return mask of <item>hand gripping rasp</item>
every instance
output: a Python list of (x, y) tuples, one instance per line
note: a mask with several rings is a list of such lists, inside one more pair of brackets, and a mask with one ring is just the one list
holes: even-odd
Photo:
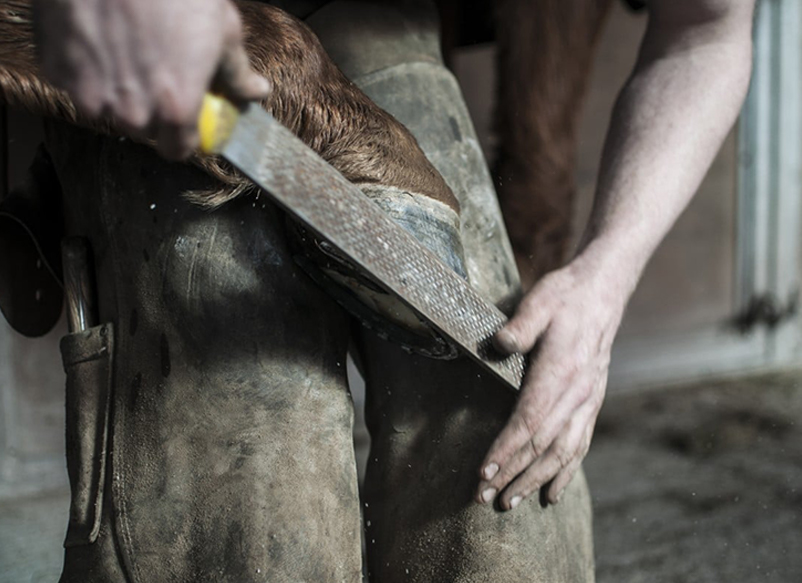
[(524, 358), (519, 353), (503, 357), (492, 347), (491, 337), (508, 319), (497, 307), (485, 299), (405, 230), (393, 222), (380, 208), (259, 105), (252, 102), (240, 110), (222, 98), (206, 95), (199, 121), (202, 151), (221, 155), (257, 185), (277, 204), (318, 237), (326, 241), (342, 256), (365, 272), (379, 286), (402, 301), (421, 319), (510, 388), (519, 389), (524, 371)]

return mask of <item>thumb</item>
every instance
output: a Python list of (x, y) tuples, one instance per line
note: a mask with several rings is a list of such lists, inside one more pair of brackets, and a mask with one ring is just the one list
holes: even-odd
[(514, 316), (495, 334), (493, 341), (496, 348), (503, 353), (525, 353), (531, 351), (538, 339), (548, 327), (551, 320), (551, 312), (536, 288), (524, 297), (519, 305)]
[(272, 89), (270, 81), (257, 73), (251, 68), (247, 53), (240, 40), (228, 43), (225, 50), (213, 83), (215, 89), (233, 101), (238, 102), (262, 100), (268, 97)]

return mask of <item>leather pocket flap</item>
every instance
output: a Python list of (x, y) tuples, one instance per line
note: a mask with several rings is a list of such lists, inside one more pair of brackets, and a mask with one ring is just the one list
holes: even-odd
[(105, 324), (82, 332), (66, 335), (60, 345), (66, 376), (66, 444), (68, 472), (71, 490), (71, 502), (68, 531), (64, 546), (68, 547), (93, 543), (97, 538), (100, 528), (107, 453), (109, 408), (113, 366), (113, 325)]

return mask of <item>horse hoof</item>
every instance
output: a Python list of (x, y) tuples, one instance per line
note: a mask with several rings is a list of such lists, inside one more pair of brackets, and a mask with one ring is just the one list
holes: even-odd
[[(381, 337), (399, 344), (408, 351), (437, 359), (451, 359), (457, 356), (457, 350), (434, 329), (419, 319), (415, 313), (401, 301), (374, 282), (369, 274), (340, 255), (330, 244), (314, 236), (294, 222), (290, 231), (297, 250), (295, 260), (326, 292), (368, 328), (373, 330)], [(460, 233), (460, 215), (448, 205), (424, 195), (409, 192), (395, 187), (371, 184), (359, 185), (365, 195), (377, 204), (397, 224), (413, 236), (447, 266), (460, 276), (467, 279)]]

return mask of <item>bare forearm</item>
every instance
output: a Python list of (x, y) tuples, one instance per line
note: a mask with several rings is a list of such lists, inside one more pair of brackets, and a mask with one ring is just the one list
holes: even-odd
[(524, 296), (513, 318), (495, 335), (496, 347), (505, 352), (529, 352), (529, 367), (512, 417), (488, 452), (481, 467), (477, 499), (487, 503), (499, 495), (501, 508), (510, 509), (543, 486), (548, 500), (555, 503), (586, 455), (605, 392), (612, 345), (626, 303), (649, 257), (693, 195), (737, 115), (746, 92), (750, 72), (752, 0), (649, 0), (651, 19), (635, 71), (618, 99), (606, 144), (593, 213), (578, 256), (566, 267), (547, 274)]
[(740, 16), (735, 22), (704, 24), (689, 28), (684, 34), (665, 34), (660, 24), (650, 23), (636, 68), (617, 101), (604, 151), (593, 212), (577, 259), (596, 262), (601, 268), (610, 271), (611, 279), (624, 288), (617, 290), (623, 299), (629, 296), (650, 256), (697, 190), (723, 140), (735, 121), (747, 90), (751, 67), (751, 13)]

